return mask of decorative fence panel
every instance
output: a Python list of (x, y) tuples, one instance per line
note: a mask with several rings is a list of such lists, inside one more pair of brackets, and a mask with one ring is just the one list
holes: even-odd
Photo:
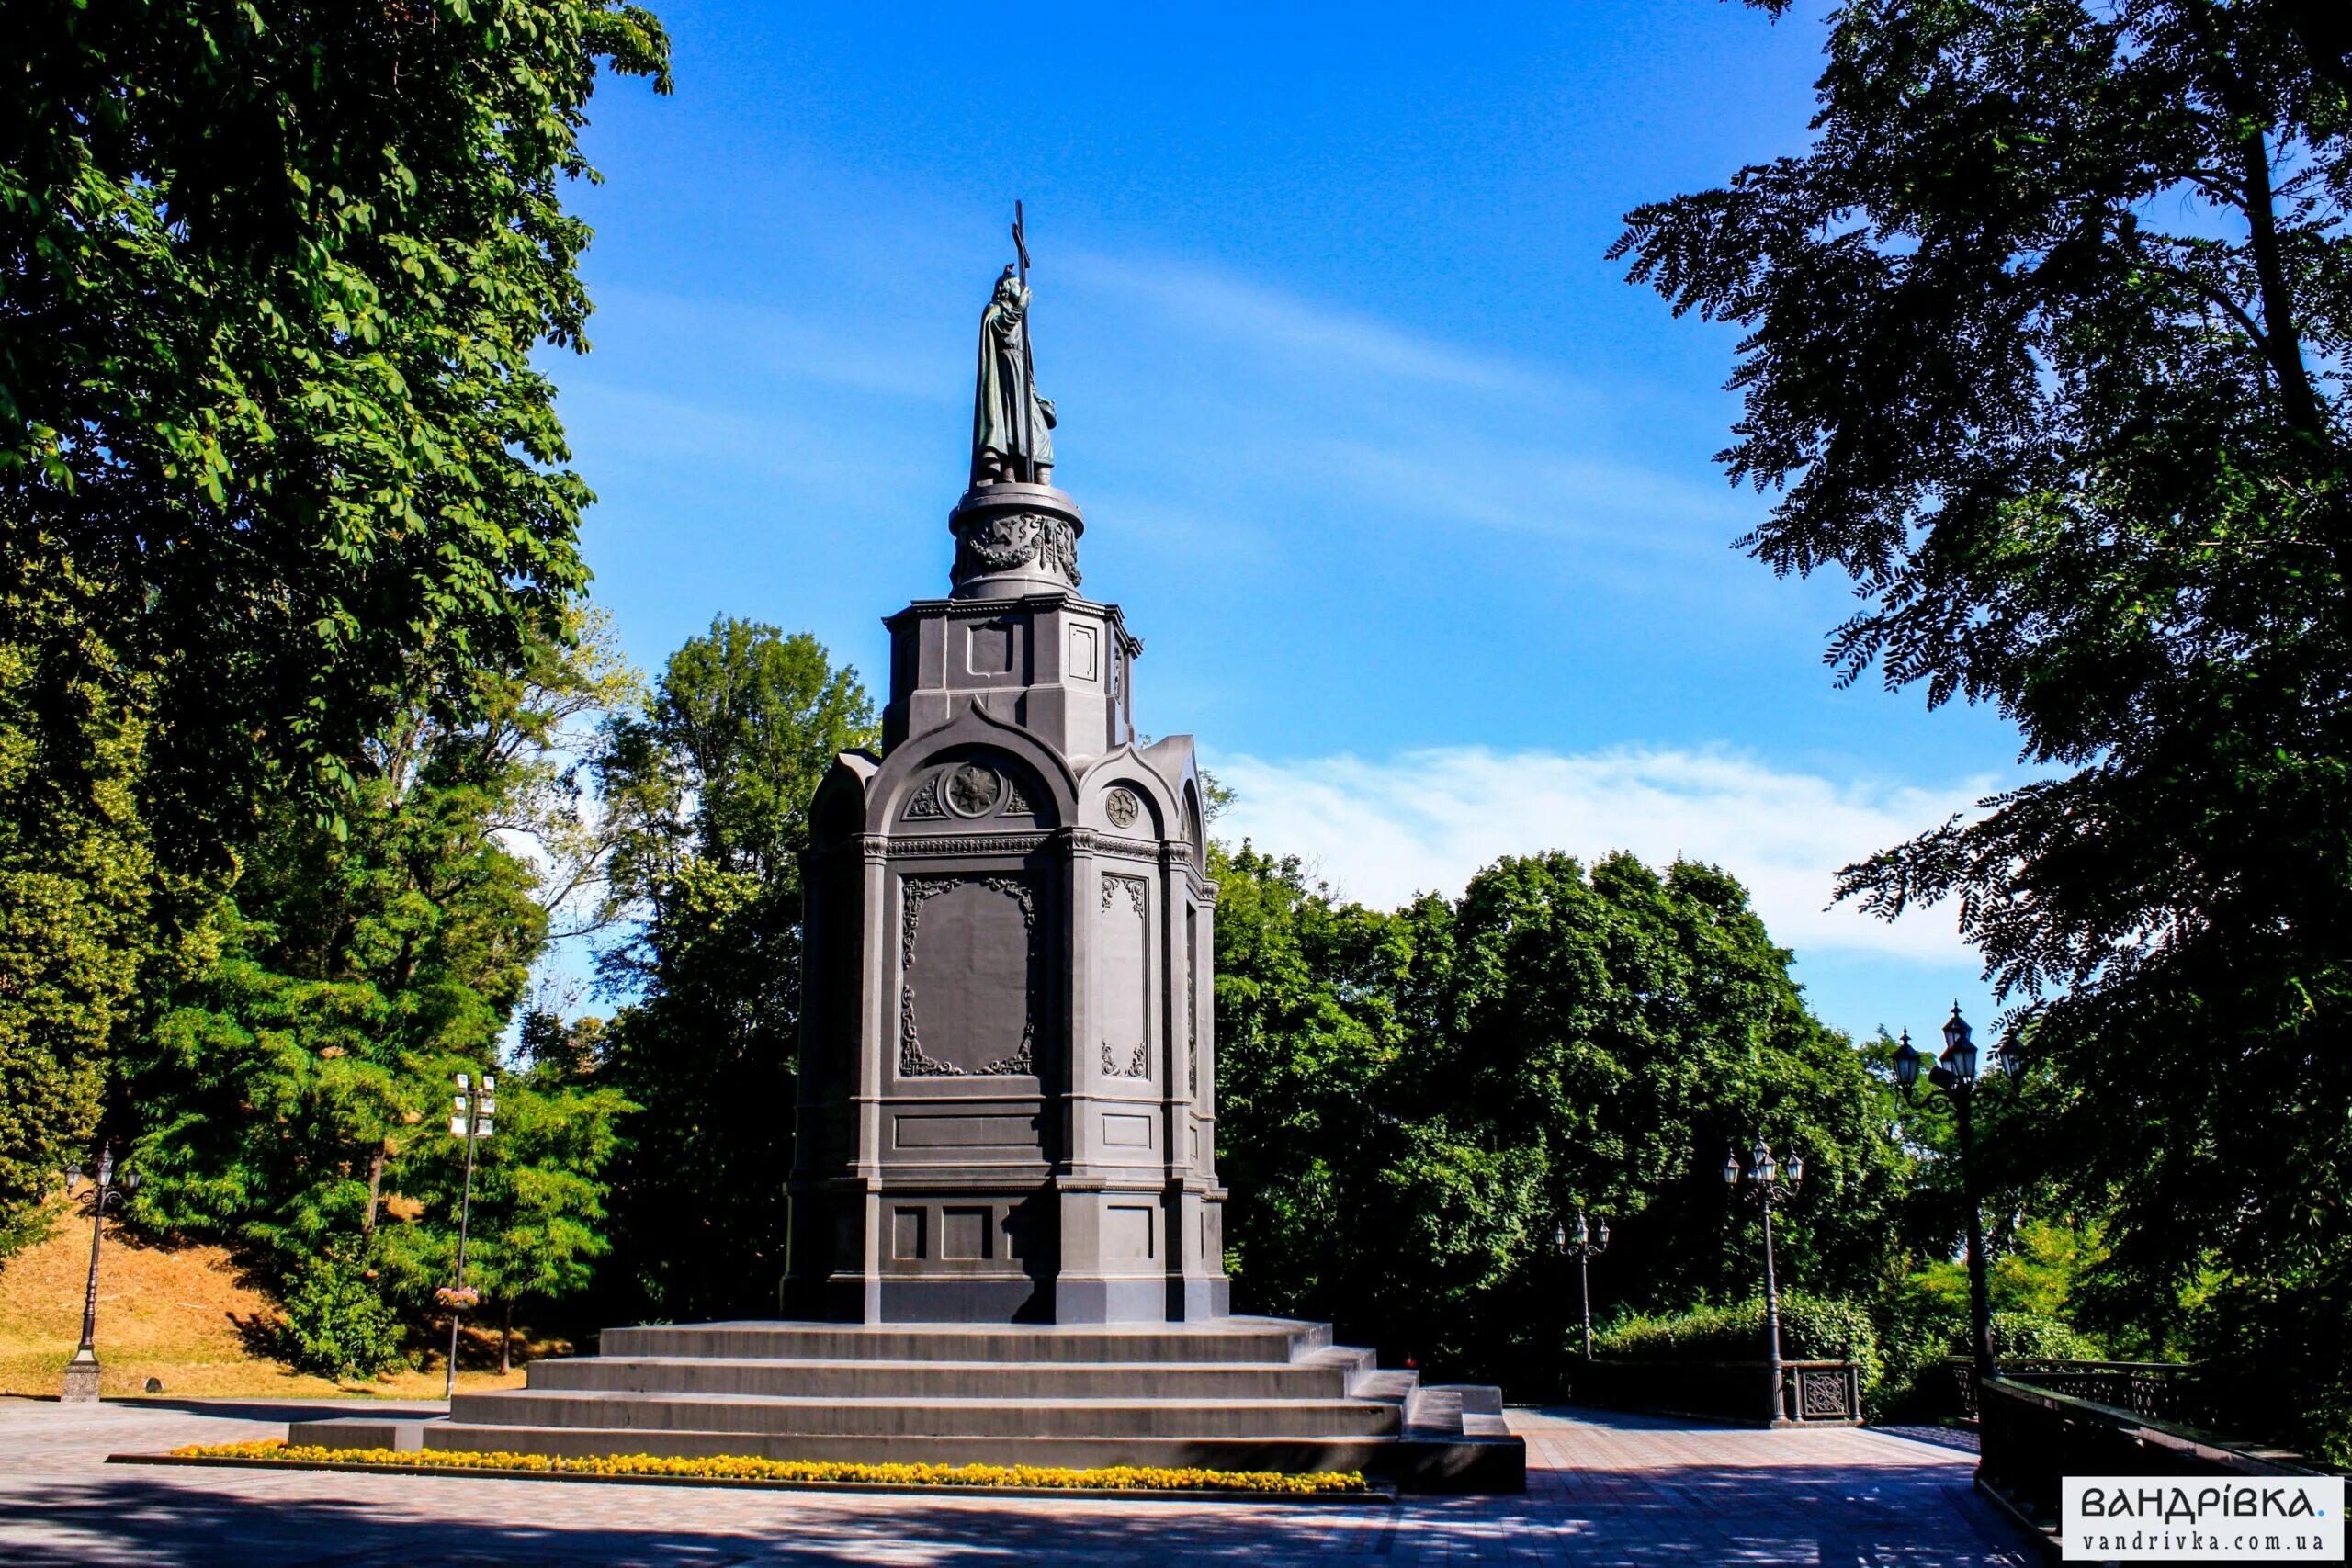
[(1741, 1424), (1855, 1425), (1861, 1419), (1859, 1363), (1843, 1360), (1783, 1361), (1785, 1418), (1775, 1423), (1772, 1369), (1767, 1361), (1683, 1362), (1597, 1359), (1572, 1361), (1566, 1378), (1566, 1396), (1570, 1402), (1622, 1410), (1696, 1416)]
[[(2003, 1378), (2055, 1393), (2129, 1411), (2147, 1418), (2199, 1427), (2222, 1425), (2216, 1404), (2197, 1364), (2016, 1358), (2001, 1359), (1998, 1371)], [(1972, 1417), (1979, 1415), (1973, 1364), (1967, 1357), (1954, 1356), (1945, 1361), (1961, 1412)]]
[(1978, 1388), (1981, 1449), (1978, 1483), (2018, 1515), (2045, 1532), (2056, 1527), (2062, 1479), (2068, 1475), (2275, 1475), (2329, 1473), (2295, 1454), (2052, 1390), (2010, 1377), (2005, 1362), (2002, 1374)]

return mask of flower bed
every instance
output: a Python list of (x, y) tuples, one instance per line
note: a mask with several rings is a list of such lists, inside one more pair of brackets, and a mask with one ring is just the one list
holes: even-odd
[(1233, 1472), (1186, 1468), (1120, 1467), (1077, 1469), (1020, 1465), (894, 1463), (780, 1461), (747, 1456), (689, 1458), (649, 1455), (565, 1456), (442, 1450), (407, 1451), (290, 1445), (278, 1438), (242, 1443), (195, 1445), (171, 1450), (172, 1458), (311, 1465), (356, 1465), (418, 1469), (816, 1484), (852, 1484), (1150, 1492), (1209, 1492), (1311, 1496), (1364, 1493), (1367, 1483), (1359, 1472)]

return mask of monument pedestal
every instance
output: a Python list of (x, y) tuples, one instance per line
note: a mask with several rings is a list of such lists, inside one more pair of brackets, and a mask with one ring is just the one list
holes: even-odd
[(890, 619), (891, 672), (880, 755), (843, 754), (816, 793), (808, 855), (804, 1004), (786, 1311), (799, 1316), (865, 1323), (1175, 1323), (1217, 1318), (1228, 1310), (1215, 1144), (1212, 986), (1215, 886), (1207, 880), (1202, 783), (1189, 737), (1137, 745), (1131, 713), (1131, 669), (1141, 649), (1115, 607), (1081, 597), (1075, 548), (1085, 521), (1068, 494), (1042, 484), (976, 484), (949, 517), (957, 546), (949, 597), (918, 601)]
[(1524, 1489), (1524, 1443), (1504, 1428), (1493, 1391), (1420, 1387), (1415, 1372), (1375, 1370), (1371, 1351), (1333, 1345), (1328, 1325), (1229, 1316), (1178, 1325), (886, 1325), (750, 1322), (607, 1330), (599, 1357), (533, 1362), (527, 1389), (458, 1394), (447, 1421), (332, 1420), (295, 1424), (295, 1443), (552, 1454), (752, 1455), (770, 1459), (1094, 1467), (1124, 1465), (1286, 1471), (1361, 1470), (1416, 1491), (1515, 1491)]

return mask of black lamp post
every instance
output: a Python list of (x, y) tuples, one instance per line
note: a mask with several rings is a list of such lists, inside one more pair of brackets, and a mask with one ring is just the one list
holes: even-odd
[(1555, 1226), (1555, 1248), (1563, 1257), (1574, 1256), (1578, 1263), (1583, 1359), (1592, 1359), (1593, 1350), (1589, 1275), (1589, 1260), (1604, 1253), (1610, 1242), (1610, 1227), (1605, 1218), (1600, 1220), (1596, 1233), (1589, 1227), (1585, 1212), (1579, 1208), (1577, 1213), (1577, 1224), (1572, 1237), (1564, 1223)]
[[(1992, 1343), (1985, 1253), (1981, 1212), (1976, 1191), (1973, 1150), (1973, 1103), (1979, 1083), (1979, 1051), (1957, 1002), (1942, 1028), (1945, 1049), (1928, 1074), (1928, 1081), (1950, 1100), (1954, 1109), (1959, 1141), (1970, 1290), (1972, 1363), (1979, 1380), (1994, 1375), (1997, 1369)], [(1914, 1047), (1905, 1030), (1894, 1055), (1894, 1077), (1907, 1101), (1914, 1097), (1925, 1055)], [(2013, 1050), (1996, 1052), (1996, 1059), (2012, 1078), (2022, 1070), (2022, 1060)]]
[(1722, 1172), (1728, 1191), (1757, 1204), (1762, 1214), (1765, 1271), (1767, 1346), (1771, 1375), (1771, 1414), (1775, 1423), (1788, 1420), (1785, 1399), (1785, 1371), (1781, 1347), (1772, 1224), (1773, 1211), (1797, 1193), (1805, 1173), (1802, 1156), (1792, 1151), (1783, 1168), (1775, 1159), (1770, 1147), (1759, 1136), (1744, 1168), (1736, 1152), (1727, 1151)]
[[(96, 1188), (92, 1202), (93, 1228), (81, 1337), (77, 1350), (65, 1368), (61, 1401), (66, 1403), (91, 1403), (99, 1399), (100, 1365), (94, 1348), (98, 1271), (103, 1219), (109, 1203), (119, 1203), (125, 1191), (136, 1190), (141, 1174), (128, 1163), (117, 1168), (110, 1145), (103, 1145), (94, 1171)], [(78, 1164), (68, 1166), (65, 1176), (67, 1192), (71, 1194), (83, 1183), (83, 1171)]]

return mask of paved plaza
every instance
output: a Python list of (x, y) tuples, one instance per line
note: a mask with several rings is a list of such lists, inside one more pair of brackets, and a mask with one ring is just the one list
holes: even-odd
[(1512, 1412), (1529, 1444), (1531, 1488), (1525, 1497), (1417, 1498), (1378, 1508), (833, 1495), (430, 1477), (107, 1466), (107, 1454), (281, 1435), (286, 1418), (320, 1406), (148, 1402), (85, 1407), (0, 1399), (0, 1562), (14, 1568), (86, 1568), (120, 1563), (385, 1565), (454, 1564), (907, 1564), (926, 1568), (1028, 1564), (1588, 1564), (2026, 1565), (2035, 1554), (1969, 1486), (1972, 1454), (1939, 1443), (1871, 1431), (1759, 1432), (1586, 1412)]

